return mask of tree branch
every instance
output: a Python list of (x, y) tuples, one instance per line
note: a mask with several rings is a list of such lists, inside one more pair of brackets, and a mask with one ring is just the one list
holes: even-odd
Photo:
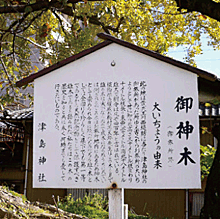
[[(58, 0), (53, 0), (51, 1), (37, 1), (36, 3), (30, 4), (13, 5), (9, 6), (0, 7), (0, 14), (15, 13), (23, 13), (27, 12), (27, 10), (31, 9), (31, 12), (38, 11), (44, 9), (48, 9), (53, 7), (57, 9), (55, 10), (60, 10), (64, 13), (68, 14), (69, 15), (73, 15), (72, 8), (72, 7), (67, 6), (63, 6), (63, 4)], [(74, 4), (79, 2), (82, 0), (70, 0), (66, 2)], [(97, 1), (95, 0), (87, 0), (90, 1)], [(105, 1), (103, 0), (102, 0), (100, 1)]]
[(29, 26), (31, 26), (34, 21), (43, 14), (46, 10), (42, 10), (41, 12), (31, 19), (29, 23), (28, 23), (26, 27), (25, 27), (21, 30), (16, 33), (20, 33), (23, 32), (29, 28)]
[(31, 40), (20, 35), (17, 35), (15, 36), (23, 39), (27, 41), (40, 48), (44, 49), (48, 49), (48, 47), (43, 46)]
[(23, 5), (14, 5), (2, 7), (0, 7), (0, 14), (15, 13), (25, 13), (27, 9), (27, 7), (31, 7), (33, 13), (33, 11), (38, 11), (43, 9), (48, 8), (54, 5), (53, 3), (43, 1), (41, 2), (40, 2), (32, 4), (26, 5), (27, 4)]
[[(92, 17), (87, 17), (89, 22), (90, 23), (96, 25), (101, 26), (106, 33), (109, 34), (111, 33), (109, 32), (110, 30), (114, 32), (117, 32), (118, 34), (119, 30), (119, 29), (124, 20), (124, 18), (123, 17), (119, 19), (119, 21), (117, 27), (107, 26), (105, 26), (105, 24), (99, 20), (100, 19), (96, 16), (90, 16)], [(81, 16), (76, 16), (76, 18), (82, 20), (83, 22), (83, 17)]]
[(14, 85), (11, 80), (8, 72), (4, 62), (1, 56), (0, 59), (0, 60), (3, 67), (5, 73), (11, 87), (12, 86), (14, 89)]
[(211, 0), (175, 0), (177, 4), (177, 6), (181, 9), (187, 9), (189, 13), (190, 12), (194, 11), (199, 12), (210, 17), (211, 18), (215, 19), (218, 21), (220, 21), (220, 3), (217, 3)]
[(57, 13), (55, 12), (57, 11), (52, 10), (54, 11), (52, 11), (56, 18), (58, 19), (61, 26), (61, 28), (64, 34), (66, 35), (67, 34), (63, 25), (63, 23), (61, 19)]
[(15, 42), (16, 34), (13, 34), (13, 45), (12, 43), (13, 51), (13, 55), (14, 63), (16, 59), (15, 58)]

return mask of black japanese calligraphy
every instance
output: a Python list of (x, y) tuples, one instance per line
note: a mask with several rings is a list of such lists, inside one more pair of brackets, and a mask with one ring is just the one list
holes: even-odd
[(153, 124), (155, 128), (155, 136), (154, 141), (156, 145), (156, 150), (157, 150), (155, 154), (154, 155), (155, 162), (154, 167), (155, 168), (157, 169), (162, 168), (161, 157), (161, 153), (159, 152), (161, 149), (161, 140), (160, 136), (161, 132), (161, 114), (162, 112), (160, 108), (159, 103), (155, 102), (153, 106), (152, 112)]
[(44, 173), (39, 173), (38, 177), (38, 181), (41, 182), (46, 182), (46, 180), (47, 182), (46, 177)]
[(189, 155), (193, 153), (187, 149), (189, 148), (185, 147), (184, 148), (184, 152), (179, 154), (183, 156), (182, 157), (177, 164), (179, 164), (183, 161), (184, 161), (184, 165), (188, 165), (187, 164), (188, 159), (191, 163), (195, 164), (196, 163)]
[(189, 111), (187, 110), (192, 109), (193, 103), (193, 98), (189, 97), (190, 98), (184, 98), (183, 96), (179, 96), (181, 97), (178, 97), (176, 101), (176, 105), (175, 108), (178, 113), (180, 110), (184, 110), (185, 108), (187, 114), (188, 112)]
[(40, 159), (38, 161), (40, 165), (45, 163), (47, 159), (43, 156), (38, 158)]
[[(60, 164), (60, 178), (64, 181), (82, 182), (83, 183), (104, 182), (107, 180), (111, 183), (115, 174), (121, 177), (121, 182), (126, 182), (147, 183), (147, 137), (147, 128), (146, 123), (147, 115), (146, 111), (147, 107), (147, 102), (146, 81), (118, 82), (114, 82), (63, 83), (55, 84), (54, 91), (55, 102), (54, 105), (54, 126), (56, 130), (60, 132), (60, 153), (61, 157)], [(155, 142), (157, 151), (161, 149), (160, 142), (160, 127), (161, 123), (160, 118), (161, 111), (158, 103), (156, 101), (152, 111), (158, 119), (154, 121), (155, 131)], [(47, 162), (47, 158), (42, 154), (39, 160), (39, 165), (44, 166)], [(45, 147), (46, 143), (43, 139), (39, 147)], [(47, 126), (39, 126), (44, 131)]]
[(42, 131), (42, 133), (45, 129), (46, 131), (46, 125), (47, 127), (46, 123), (42, 122), (38, 124), (38, 131)]
[(168, 126), (167, 131), (167, 137), (168, 153), (168, 167), (172, 167), (172, 164), (174, 160), (173, 156), (174, 148), (173, 149), (174, 145), (173, 146), (174, 142), (174, 133), (173, 128), (172, 126)]
[(42, 138), (40, 141), (39, 148), (45, 148), (46, 147), (46, 143)]
[(181, 139), (182, 135), (185, 135), (187, 140), (189, 138), (189, 134), (192, 134), (194, 128), (193, 125), (190, 124), (189, 121), (186, 121), (185, 124), (185, 126), (183, 122), (180, 122), (179, 126), (177, 127), (178, 131), (177, 134), (180, 139)]

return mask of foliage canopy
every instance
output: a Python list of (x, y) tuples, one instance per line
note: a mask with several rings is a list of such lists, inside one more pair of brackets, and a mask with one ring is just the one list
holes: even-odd
[(215, 148), (209, 145), (205, 146), (200, 145), (200, 160), (201, 172), (201, 176), (202, 180), (206, 177), (204, 176), (208, 176), (210, 172), (211, 167), (215, 156), (216, 150)]
[(31, 74), (48, 65), (53, 64), (100, 42), (96, 35), (98, 33), (104, 31), (126, 41), (130, 42), (165, 55), (170, 48), (185, 44), (187, 48), (187, 55), (184, 60), (192, 65), (196, 65), (193, 59), (195, 55), (202, 53), (201, 46), (201, 36), (208, 36), (208, 43), (216, 49), (220, 49), (220, 34), (219, 36), (220, 25), (218, 21), (213, 19), (198, 12), (189, 12), (178, 5), (172, 0), (122, 0), (90, 1), (86, 0), (82, 1), (74, 0), (0, 0), (0, 68), (1, 74), (0, 85), (4, 92), (1, 98), (2, 104), (22, 98), (26, 98), (14, 85), (16, 81)]

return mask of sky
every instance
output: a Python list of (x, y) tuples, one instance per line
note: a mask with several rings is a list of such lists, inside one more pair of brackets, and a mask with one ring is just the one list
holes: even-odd
[[(215, 52), (211, 46), (207, 46), (205, 39), (204, 39), (202, 43), (203, 54), (196, 56), (195, 60), (197, 65), (197, 68), (204, 70), (210, 73), (215, 74), (219, 79), (220, 77), (220, 50), (216, 50)], [(184, 47), (178, 47), (180, 48), (170, 49), (170, 52), (169, 50), (168, 55), (175, 59), (184, 62), (183, 58), (185, 57), (186, 53), (184, 50)]]

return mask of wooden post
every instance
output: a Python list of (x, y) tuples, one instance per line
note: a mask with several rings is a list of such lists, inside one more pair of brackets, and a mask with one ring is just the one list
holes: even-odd
[(124, 190), (123, 188), (121, 189), (111, 189), (108, 191), (109, 203), (109, 219), (124, 219)]
[(124, 219), (128, 219), (128, 204), (124, 204)]

